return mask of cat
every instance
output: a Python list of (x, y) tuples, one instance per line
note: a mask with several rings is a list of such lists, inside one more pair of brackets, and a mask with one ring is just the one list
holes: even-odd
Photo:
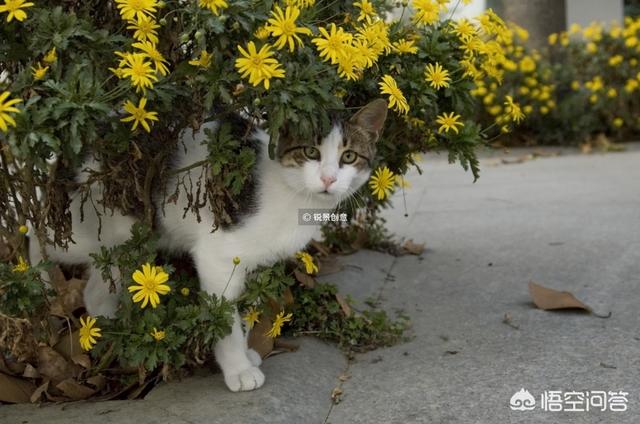
[[(318, 141), (304, 142), (285, 136), (278, 143), (274, 161), (268, 158), (269, 135), (257, 128), (252, 138), (261, 145), (253, 173), (255, 181), (252, 204), (236, 224), (212, 232), (214, 216), (207, 208), (202, 208), (200, 223), (193, 213), (184, 214), (187, 203), (184, 195), (158, 209), (159, 248), (171, 252), (185, 252), (191, 255), (197, 270), (202, 290), (234, 300), (243, 292), (245, 273), (260, 265), (270, 265), (304, 248), (318, 229), (313, 225), (299, 225), (299, 209), (332, 209), (355, 193), (370, 177), (372, 162), (376, 153), (376, 142), (381, 134), (387, 113), (387, 102), (378, 98), (362, 108), (349, 119), (334, 123), (329, 133)], [(114, 317), (118, 306), (118, 293), (109, 293), (109, 284), (104, 282), (99, 271), (91, 265), (90, 253), (99, 251), (101, 246), (110, 247), (123, 243), (130, 237), (130, 230), (136, 221), (133, 217), (117, 213), (101, 216), (102, 232), (98, 240), (98, 219), (91, 207), (85, 207), (83, 220), (80, 215), (81, 199), (76, 193), (71, 202), (73, 241), (67, 250), (47, 246), (46, 250), (51, 260), (66, 264), (89, 264), (89, 276), (84, 293), (84, 303), (89, 314)], [(233, 392), (257, 389), (263, 385), (265, 378), (259, 367), (262, 358), (254, 351), (248, 348), (239, 313), (234, 311), (231, 333), (216, 343), (214, 352), (228, 388)], [(208, 157), (204, 128), (216, 129), (218, 122), (205, 123), (198, 131), (185, 130), (181, 136), (183, 146), (174, 165), (177, 170)], [(99, 170), (99, 162), (88, 160), (77, 177), (79, 183), (88, 179), (86, 168)], [(32, 263), (37, 263), (41, 256), (37, 239), (31, 238), (30, 255)], [(241, 257), (240, 272), (231, 273), (235, 256)], [(92, 196), (95, 202), (100, 200), (102, 190), (92, 185)], [(116, 280), (121, 276), (115, 266), (111, 273)]]

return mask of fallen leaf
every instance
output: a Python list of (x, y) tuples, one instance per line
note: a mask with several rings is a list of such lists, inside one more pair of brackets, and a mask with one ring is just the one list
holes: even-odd
[(336, 292), (335, 296), (336, 300), (339, 304), (344, 314), (347, 318), (351, 316), (352, 312), (350, 305), (348, 303), (342, 295)]
[(49, 386), (50, 380), (46, 379), (44, 383), (39, 386), (32, 394), (30, 397), (30, 401), (31, 403), (35, 403), (39, 402), (41, 398), (43, 393), (47, 390)]
[(341, 399), (342, 398), (340, 398), (343, 393), (342, 389), (340, 387), (336, 387), (332, 390), (331, 397), (332, 401), (336, 404), (340, 403)]
[(58, 294), (51, 304), (50, 310), (50, 314), (61, 317), (67, 317), (72, 316), (74, 311), (84, 306), (83, 294), (86, 281), (77, 279), (71, 279), (58, 286)]
[(402, 245), (402, 249), (408, 253), (415, 255), (419, 255), (423, 253), (425, 245), (424, 243), (416, 243), (412, 240), (414, 239), (410, 239), (405, 241)]
[(260, 322), (256, 323), (249, 333), (248, 342), (249, 347), (253, 349), (260, 354), (263, 358), (273, 350), (274, 346), (274, 339), (265, 335), (272, 326), (272, 318), (267, 316), (261, 316)]
[(34, 378), (39, 378), (40, 376), (39, 372), (30, 364), (26, 364), (26, 366), (22, 376), (26, 378), (31, 378), (36, 379)]
[(40, 346), (38, 350), (38, 372), (42, 375), (50, 378), (52, 381), (57, 382), (69, 379), (73, 374), (73, 369), (64, 357), (50, 347), (48, 346)]
[(31, 394), (36, 390), (35, 385), (25, 380), (19, 378), (6, 375), (7, 374), (0, 373), (0, 402), (11, 403), (25, 403), (30, 401)]
[(106, 384), (106, 379), (103, 375), (99, 374), (101, 375), (96, 375), (91, 377), (86, 380), (87, 383), (95, 387), (97, 392), (98, 391), (102, 390)]
[(547, 288), (530, 281), (529, 286), (529, 291), (535, 305), (539, 308), (545, 310), (568, 309), (579, 309), (587, 311), (591, 313), (592, 309), (574, 297), (574, 295), (565, 291), (559, 291)]
[(337, 260), (336, 256), (332, 255), (333, 256), (319, 258), (318, 263), (319, 261), (319, 271), (315, 276), (323, 276), (335, 273), (343, 270), (344, 266)]
[(520, 328), (518, 324), (513, 323), (513, 320), (511, 314), (507, 312), (506, 314), (505, 312), (502, 322), (505, 324), (517, 330)]
[(90, 388), (79, 383), (73, 379), (69, 378), (60, 382), (60, 383), (56, 385), (56, 388), (61, 391), (64, 395), (73, 400), (79, 400), (88, 398), (93, 395), (96, 391)]
[(325, 244), (314, 239), (313, 238), (309, 244), (317, 250), (321, 255), (325, 256), (329, 256), (331, 252), (330, 250)]
[(84, 352), (81, 347), (79, 341), (79, 331), (76, 330), (72, 333), (66, 333), (61, 338), (54, 346), (54, 350), (62, 355), (65, 359), (70, 360), (73, 356), (81, 354)]
[(86, 354), (79, 354), (71, 357), (71, 359), (75, 364), (79, 365), (84, 368), (87, 369), (91, 368), (91, 361), (90, 357)]
[(303, 285), (308, 288), (314, 288), (315, 286), (315, 279), (310, 275), (300, 271), (301, 270), (295, 269), (294, 271), (294, 275), (297, 281), (301, 283)]
[(580, 149), (582, 154), (591, 154), (593, 149), (591, 143), (587, 142), (586, 143), (580, 144)]

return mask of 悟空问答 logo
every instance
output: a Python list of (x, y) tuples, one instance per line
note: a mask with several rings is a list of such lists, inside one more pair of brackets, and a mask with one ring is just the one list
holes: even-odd
[(517, 392), (511, 397), (510, 402), (510, 409), (518, 411), (527, 411), (535, 409), (536, 402), (534, 398), (529, 391), (523, 388)]

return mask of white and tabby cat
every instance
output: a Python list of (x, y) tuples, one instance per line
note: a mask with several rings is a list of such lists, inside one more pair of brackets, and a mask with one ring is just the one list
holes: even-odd
[[(276, 160), (269, 160), (267, 153), (268, 135), (259, 129), (254, 134), (255, 141), (263, 144), (253, 175), (255, 183), (251, 203), (237, 224), (211, 232), (214, 216), (206, 208), (201, 211), (201, 222), (190, 212), (183, 218), (187, 202), (182, 194), (175, 203), (166, 203), (163, 211), (158, 207), (157, 220), (161, 248), (170, 252), (188, 252), (193, 258), (203, 290), (233, 299), (243, 293), (245, 273), (259, 265), (269, 265), (280, 259), (289, 257), (306, 245), (317, 229), (314, 225), (298, 225), (298, 215), (301, 208), (333, 208), (350, 196), (368, 180), (376, 149), (375, 144), (386, 120), (387, 103), (379, 99), (368, 104), (347, 121), (336, 123), (328, 135), (318, 141), (304, 142), (282, 137), (277, 149)], [(101, 246), (116, 246), (130, 238), (130, 230), (135, 221), (133, 217), (116, 213), (103, 215), (100, 241), (97, 236), (98, 219), (91, 207), (85, 207), (84, 220), (80, 218), (80, 196), (74, 195), (71, 205), (73, 240), (67, 251), (47, 246), (47, 252), (52, 260), (68, 264), (80, 263), (91, 264), (89, 253), (99, 252)], [(264, 382), (264, 376), (258, 367), (262, 361), (257, 353), (249, 349), (236, 310), (231, 333), (217, 343), (214, 350), (228, 388), (234, 392), (258, 389)], [(115, 316), (118, 294), (110, 293), (98, 270), (90, 267), (90, 274), (84, 294), (86, 308), (91, 315)], [(180, 169), (207, 157), (204, 130), (187, 132), (182, 136), (185, 149), (181, 149), (175, 167)], [(31, 260), (35, 263), (41, 258), (37, 240), (32, 239), (30, 248)], [(235, 272), (227, 285), (235, 256), (241, 257), (241, 272)], [(91, 187), (94, 201), (100, 201), (102, 191), (97, 187)], [(99, 163), (89, 161), (83, 168), (99, 169)], [(82, 172), (77, 179), (86, 180), (87, 176)], [(114, 278), (119, 277), (117, 269), (113, 269)], [(211, 128), (217, 124), (212, 123), (204, 126)]]

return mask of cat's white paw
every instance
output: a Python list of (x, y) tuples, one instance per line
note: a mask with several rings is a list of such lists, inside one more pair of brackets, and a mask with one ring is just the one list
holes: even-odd
[(118, 296), (109, 296), (103, 299), (96, 299), (96, 298), (87, 296), (85, 290), (85, 295), (84, 299), (85, 307), (88, 313), (93, 316), (103, 316), (107, 318), (115, 318), (117, 312), (118, 304)]
[(227, 386), (232, 392), (256, 390), (264, 384), (265, 376), (257, 366), (251, 366), (237, 374), (225, 374), (224, 378)]
[(247, 356), (249, 360), (254, 366), (259, 367), (262, 363), (262, 359), (259, 353), (257, 352), (253, 349), (249, 348), (246, 352)]

